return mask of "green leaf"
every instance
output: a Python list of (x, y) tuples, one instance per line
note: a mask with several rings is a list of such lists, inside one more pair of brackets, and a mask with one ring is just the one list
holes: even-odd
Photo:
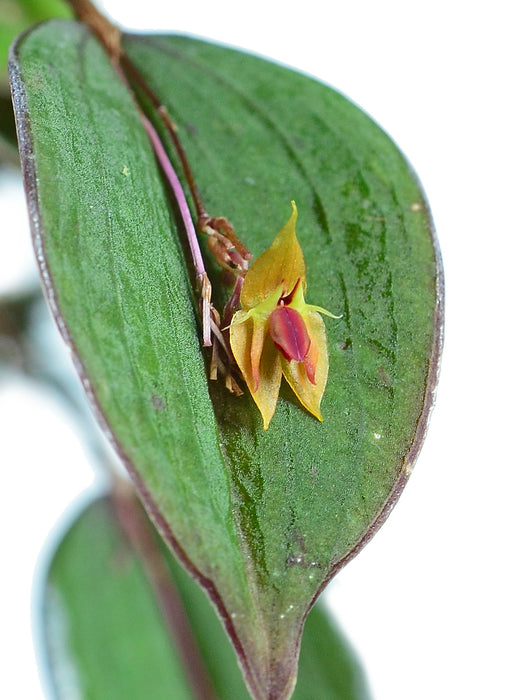
[(54, 554), (46, 579), (42, 602), (44, 635), (46, 658), (55, 697), (60, 698), (126, 698), (138, 700), (144, 698), (176, 698), (191, 700), (192, 696), (181, 662), (174, 652), (172, 642), (147, 576), (138, 557), (119, 526), (109, 500), (101, 500), (92, 504), (77, 518)]
[(18, 34), (38, 22), (57, 17), (71, 17), (71, 11), (63, 0), (0, 0), (0, 91), (7, 82), (7, 59), (9, 46)]
[(18, 165), (20, 161), (17, 146), (16, 131), (12, 106), (11, 99), (0, 95), (0, 165), (11, 164)]
[[(59, 543), (50, 563), (41, 595), (44, 647), (52, 688), (56, 698), (127, 699), (183, 700), (198, 697), (242, 700), (248, 697), (234, 653), (209, 602), (201, 591), (161, 545), (153, 539), (140, 508), (129, 500), (124, 509), (109, 497), (92, 502), (79, 514)], [(294, 700), (324, 699), (369, 700), (366, 684), (358, 662), (322, 607), (317, 604), (308, 619), (304, 633), (298, 686), (293, 696)], [(190, 634), (197, 641), (196, 656), (185, 658), (173, 645), (168, 618), (175, 618), (179, 639), (187, 616), (191, 631), (183, 639), (188, 648)], [(186, 674), (189, 667), (204, 663), (208, 683), (201, 675), (200, 686), (193, 690)], [(171, 611), (163, 617), (157, 585), (162, 578), (163, 565), (172, 578), (163, 581), (163, 589), (170, 597), (165, 609)], [(147, 539), (149, 564), (155, 561), (156, 583), (137, 548), (137, 538)], [(130, 541), (130, 526), (136, 541)]]
[(211, 597), (231, 638), (254, 698), (288, 698), (295, 682), (298, 644), (307, 611), (328, 580), (362, 547), (385, 520), (405, 484), (421, 446), (433, 398), (441, 345), (442, 283), (439, 259), (427, 205), (417, 180), (396, 146), (365, 114), (336, 92), (303, 76), (252, 56), (183, 37), (125, 37), (125, 47), (177, 122), (208, 211), (228, 216), (255, 256), (267, 248), (288, 217), (291, 198), (300, 209), (297, 232), (307, 265), (308, 301), (343, 316), (326, 322), (330, 355), (330, 373), (322, 407), (324, 423), (312, 418), (284, 388), (268, 432), (250, 396), (231, 397), (219, 382), (209, 382), (194, 309), (193, 274), (188, 269), (176, 217), (136, 108), (99, 45), (81, 25), (52, 21), (21, 38), (13, 54), (11, 72), (34, 239), (48, 299), (96, 411), (133, 478), (147, 510), (171, 548)]

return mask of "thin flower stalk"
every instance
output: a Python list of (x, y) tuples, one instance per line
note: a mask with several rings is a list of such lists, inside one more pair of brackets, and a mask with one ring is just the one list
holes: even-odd
[[(200, 297), (202, 301), (203, 344), (208, 347), (212, 346), (211, 336), (212, 328), (211, 285), (205, 267), (193, 222), (181, 183), (166, 153), (162, 143), (156, 131), (150, 121), (142, 114), (142, 121), (161, 167), (172, 189), (178, 205), (188, 241), (197, 279)], [(215, 333), (221, 333), (214, 321), (213, 328)]]
[(207, 236), (208, 246), (220, 267), (228, 271), (233, 272), (235, 276), (244, 276), (252, 256), (248, 249), (237, 236), (233, 226), (227, 218), (210, 216), (205, 207), (197, 185), (184, 148), (178, 134), (178, 128), (167, 109), (127, 54), (122, 49), (118, 56), (118, 63), (127, 80), (136, 85), (156, 111), (163, 123), (176, 152), (196, 210), (197, 229)]

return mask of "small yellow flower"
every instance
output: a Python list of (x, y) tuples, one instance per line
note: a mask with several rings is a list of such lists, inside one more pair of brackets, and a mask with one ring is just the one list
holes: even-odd
[(274, 414), (283, 375), (304, 407), (321, 421), (320, 403), (325, 389), (328, 371), (328, 352), (324, 324), (319, 312), (336, 318), (324, 309), (307, 304), (304, 299), (306, 284), (304, 258), (295, 233), (297, 207), (292, 201), (292, 215), (269, 249), (256, 260), (247, 272), (240, 296), (241, 308), (233, 317), (230, 327), (230, 343), (233, 354), (251, 394), (261, 413), (265, 431)]

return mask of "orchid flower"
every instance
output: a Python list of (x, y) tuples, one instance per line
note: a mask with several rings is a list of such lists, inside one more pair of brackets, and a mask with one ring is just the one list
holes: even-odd
[(328, 351), (324, 325), (320, 313), (337, 318), (320, 307), (305, 302), (306, 278), (304, 258), (295, 233), (297, 206), (292, 202), (292, 215), (267, 251), (260, 256), (247, 271), (240, 295), (241, 310), (235, 312), (230, 325), (230, 343), (232, 352), (250, 392), (261, 413), (265, 431), (274, 414), (283, 375), (303, 406), (322, 422), (320, 406), (328, 375)]

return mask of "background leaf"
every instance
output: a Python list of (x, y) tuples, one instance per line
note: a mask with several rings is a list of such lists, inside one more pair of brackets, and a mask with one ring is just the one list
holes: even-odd
[(0, 0), (0, 92), (7, 88), (7, 59), (9, 46), (18, 34), (38, 22), (49, 19), (60, 17), (71, 17), (71, 11), (63, 0)]
[[(153, 587), (144, 567), (144, 561), (131, 542), (119, 516), (119, 508), (111, 498), (102, 498), (92, 503), (79, 514), (61, 540), (50, 562), (41, 600), (46, 654), (54, 696), (58, 698), (142, 699), (148, 697), (158, 700), (195, 698), (186, 679), (183, 662), (174, 648)], [(320, 604), (312, 611), (305, 628), (298, 686), (293, 696), (294, 700), (324, 699), (369, 700), (366, 683), (358, 662)], [(204, 594), (158, 542), (159, 550), (147, 552), (149, 557), (160, 555), (171, 573), (174, 598), (180, 596), (218, 698), (222, 700), (242, 700), (248, 697), (236, 658), (212, 607)], [(139, 506), (128, 501), (126, 516), (139, 519), (138, 527), (148, 527)]]
[(292, 197), (299, 206), (298, 235), (307, 261), (308, 301), (344, 316), (327, 324), (332, 366), (323, 405), (324, 424), (308, 416), (285, 390), (269, 431), (263, 435), (260, 417), (250, 397), (231, 398), (219, 384), (208, 385), (193, 307), (191, 282), (162, 180), (132, 101), (98, 45), (77, 24), (54, 22), (34, 30), (18, 43), (12, 63), (14, 96), (37, 251), (52, 309), (75, 356), (86, 389), (130, 471), (147, 508), (167, 541), (214, 601), (243, 664), (247, 681), (256, 697), (285, 697), (293, 688), (298, 642), (307, 610), (330, 577), (361, 548), (386, 517), (406, 481), (423, 438), (435, 385), (441, 340), (441, 281), (438, 258), (426, 204), (416, 179), (397, 148), (369, 118), (341, 96), (307, 78), (251, 56), (180, 37), (127, 37), (126, 47), (178, 123), (208, 209), (214, 214), (226, 214), (256, 255), (264, 250), (287, 218)]
[(11, 165), (19, 166), (19, 159), (16, 136), (16, 131), (11, 101), (10, 97), (0, 95), (0, 166)]
[(192, 697), (181, 663), (173, 650), (169, 632), (165, 626), (145, 572), (125, 537), (107, 499), (93, 504), (77, 519), (54, 555), (47, 578), (43, 601), (45, 642), (54, 693), (59, 698), (162, 698), (175, 697), (188, 700)]

